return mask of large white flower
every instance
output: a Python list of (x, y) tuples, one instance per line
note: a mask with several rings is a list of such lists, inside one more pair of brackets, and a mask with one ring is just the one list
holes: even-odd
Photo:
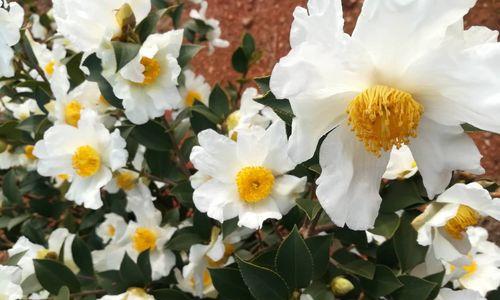
[(320, 138), (328, 133), (320, 150), (320, 163), (323, 171), (318, 181), (317, 195), (322, 206), (335, 223), (340, 226), (346, 225), (353, 229), (367, 229), (373, 226), (380, 205), (379, 184), (388, 162), (390, 149), (405, 144), (409, 146), (418, 166), (430, 198), (443, 191), (450, 182), (452, 170), (460, 169), (476, 173), (483, 172), (480, 162), (481, 155), (472, 141), (461, 128), (461, 123), (469, 123), (479, 128), (500, 133), (500, 103), (497, 99), (500, 93), (500, 47), (496, 40), (497, 32), (482, 27), (464, 31), (462, 18), (474, 4), (476, 0), (366, 0), (352, 36), (344, 34), (341, 0), (310, 0), (307, 8), (296, 8), (290, 38), (292, 49), (274, 68), (271, 79), (271, 89), (278, 98), (289, 98), (294, 114), (289, 152), (294, 161), (300, 162), (312, 157)]
[(129, 288), (126, 292), (118, 295), (107, 295), (100, 298), (98, 299), (101, 300), (153, 300), (156, 298), (155, 297), (149, 294), (147, 294), (145, 290), (141, 288)]
[(439, 196), (436, 201), (427, 206), (424, 212), (418, 217), (414, 219), (413, 225), (418, 232), (418, 243), (426, 246), (431, 244), (436, 258), (448, 261), (452, 261), (468, 253), (471, 249), (471, 245), (466, 233), (467, 228), (478, 224), (482, 216), (490, 216), (500, 221), (500, 199), (492, 199), (488, 191), (483, 188), (477, 183), (463, 184), (459, 183), (454, 185)]
[(23, 8), (17, 2), (8, 2), (8, 10), (4, 8), (0, 7), (0, 77), (10, 77), (14, 76), (14, 69), (12, 65), (12, 60), (14, 56), (14, 52), (11, 46), (17, 44), (20, 38), (20, 28), (23, 24), (24, 12)]
[(455, 291), (448, 288), (442, 288), (436, 298), (436, 300), (487, 300), (478, 293), (474, 291), (470, 290), (459, 290)]
[(209, 54), (212, 54), (216, 48), (226, 48), (229, 46), (229, 42), (220, 38), (222, 34), (219, 21), (213, 18), (207, 18), (206, 14), (208, 7), (208, 2), (203, 0), (200, 4), (201, 6), (199, 11), (191, 10), (189, 14), (191, 18), (203, 21), (206, 24), (212, 28), (207, 32), (206, 37), (208, 41), (209, 50)]
[(397, 147), (393, 147), (390, 155), (390, 159), (388, 163), (387, 168), (384, 174), (382, 178), (391, 180), (398, 179), (400, 180), (409, 178), (416, 174), (418, 168), (409, 148), (405, 145), (403, 145), (398, 149)]
[(254, 229), (260, 228), (266, 219), (279, 219), (295, 205), (295, 200), (305, 189), (306, 178), (300, 178), (285, 174), (296, 166), (282, 151), (288, 145), (284, 121), (274, 122), (267, 130), (260, 129), (239, 134), (236, 142), (225, 136), (219, 134), (212, 130), (205, 130), (198, 135), (199, 146), (194, 147), (191, 154), (191, 160), (194, 166), (203, 174), (211, 178), (194, 189), (193, 199), (198, 210), (221, 222), (235, 217), (239, 217), (238, 225)]
[(44, 138), (36, 143), (33, 153), (38, 159), (38, 172), (44, 176), (60, 176), (64, 174), (71, 182), (71, 186), (66, 194), (66, 198), (91, 209), (97, 209), (103, 205), (100, 194), (100, 188), (106, 185), (112, 178), (112, 172), (125, 166), (128, 154), (125, 148), (126, 143), (117, 129), (111, 134), (99, 121), (97, 114), (91, 110), (84, 110), (78, 123), (78, 128), (67, 124), (55, 125), (47, 130), (44, 134)]
[(147, 16), (151, 9), (151, 2), (148, 0), (109, 0), (105, 1), (97, 0), (89, 0), (85, 1), (75, 0), (53, 0), (53, 12), (59, 34), (60, 33), (69, 40), (81, 51), (89, 53), (97, 50), (103, 42), (111, 41), (112, 38), (118, 36), (122, 33), (122, 29), (124, 18), (129, 17), (130, 10), (134, 15), (137, 24)]
[(181, 69), (177, 61), (183, 37), (183, 30), (174, 30), (161, 34), (153, 34), (148, 37), (142, 46), (137, 56), (115, 74), (116, 65), (114, 61), (112, 49), (103, 52), (103, 61), (104, 73), (113, 87), (113, 90), (117, 97), (123, 99), (123, 104), (127, 118), (135, 124), (143, 124), (149, 120), (163, 115), (166, 109), (174, 109), (182, 107), (183, 103), (176, 86)]
[(15, 300), (22, 299), (23, 295), (23, 291), (20, 285), (21, 283), (21, 269), (14, 266), (10, 266), (0, 265), (0, 299), (9, 300)]

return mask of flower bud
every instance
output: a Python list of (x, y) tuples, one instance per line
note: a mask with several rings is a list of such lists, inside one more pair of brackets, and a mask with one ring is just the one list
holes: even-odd
[(349, 280), (342, 276), (337, 276), (332, 279), (331, 284), (331, 289), (335, 296), (341, 296), (345, 295), (354, 289), (353, 285)]

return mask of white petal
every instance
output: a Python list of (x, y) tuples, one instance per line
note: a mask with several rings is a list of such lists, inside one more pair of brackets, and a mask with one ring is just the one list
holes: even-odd
[(86, 208), (93, 209), (98, 209), (103, 205), (100, 194), (100, 188), (104, 187), (112, 178), (112, 174), (110, 170), (105, 167), (101, 167), (101, 169), (95, 174), (87, 178), (75, 177), (68, 191), (65, 196), (68, 200), (72, 200), (79, 205), (83, 204)]
[(250, 204), (242, 203), (239, 211), (239, 215), (238, 226), (243, 226), (247, 227), (251, 229), (258, 229), (262, 228), (263, 222), (269, 219), (274, 219), (278, 220), (282, 218), (282, 215), (279, 208), (271, 197), (254, 204)]
[(434, 235), (433, 246), (435, 256), (437, 259), (441, 259), (445, 261), (452, 261), (457, 259), (468, 253), (471, 248), (470, 242), (467, 238), (457, 239), (449, 235), (444, 229), (440, 228), (441, 229), (436, 230)]
[(235, 209), (235, 203), (240, 201), (235, 184), (230, 184), (222, 183), (215, 179), (211, 179), (203, 184), (194, 191), (193, 196), (193, 200), (196, 207), (199, 211), (206, 213), (208, 216), (221, 222), (233, 218), (237, 215), (237, 211)]
[(296, 204), (295, 200), (303, 193), (305, 192), (305, 188), (307, 180), (306, 177), (299, 178), (291, 175), (283, 175), (276, 178), (271, 196), (275, 201), (283, 215), (287, 214)]
[(442, 288), (439, 293), (439, 294), (436, 299), (437, 300), (487, 300), (478, 293), (474, 291), (470, 290), (460, 290), (456, 291), (446, 288)]

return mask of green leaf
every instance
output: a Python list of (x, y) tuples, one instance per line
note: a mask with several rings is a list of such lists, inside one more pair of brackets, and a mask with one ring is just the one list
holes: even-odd
[(216, 289), (223, 298), (231, 299), (252, 300), (253, 298), (245, 284), (243, 280), (239, 270), (235, 268), (225, 267), (227, 268), (213, 269), (209, 269), (213, 284)]
[(435, 286), (427, 298), (427, 300), (431, 300), (436, 298), (439, 293), (443, 280), (443, 279), (445, 275), (445, 271), (444, 270), (441, 272), (437, 273), (424, 277), (425, 280), (431, 282), (435, 283)]
[(369, 231), (374, 234), (383, 236), (388, 239), (392, 237), (396, 231), (400, 223), (400, 217), (395, 213), (379, 213), (379, 214), (375, 222), (374, 228)]
[(364, 260), (360, 258), (354, 254), (349, 252), (345, 249), (341, 249), (337, 251), (333, 254), (333, 259), (339, 263), (339, 267), (345, 271), (365, 278), (370, 280), (373, 279), (376, 269), (376, 265), (369, 261)]
[(258, 86), (261, 94), (267, 94), (270, 90), (270, 76), (263, 76), (265, 77), (260, 77), (254, 78), (254, 80)]
[(245, 51), (242, 47), (238, 47), (236, 51), (233, 53), (232, 60), (232, 65), (234, 70), (240, 73), (245, 74), (248, 72), (249, 66), (249, 60), (247, 56), (246, 55)]
[(97, 280), (98, 284), (110, 294), (119, 294), (125, 292), (128, 287), (122, 279), (120, 275), (120, 271), (113, 270), (102, 272), (97, 274)]
[(48, 291), (52, 294), (58, 294), (62, 286), (67, 286), (72, 293), (79, 292), (80, 290), (80, 284), (77, 278), (71, 271), (71, 270), (64, 265), (59, 262), (54, 260), (49, 260), (35, 259), (33, 260), (35, 271), (36, 276), (42, 287)]
[(150, 121), (145, 124), (136, 126), (135, 126), (131, 133), (131, 137), (137, 141), (138, 143), (143, 145), (147, 148), (157, 151), (167, 151), (172, 149), (172, 144), (170, 138), (166, 132), (166, 130), (163, 126), (158, 123), (154, 121)]
[(187, 251), (192, 245), (196, 244), (200, 244), (206, 241), (199, 235), (193, 227), (185, 227), (177, 230), (169, 241), (165, 246), (166, 248), (177, 251)]
[(209, 108), (219, 116), (219, 117), (224, 118), (229, 114), (230, 110), (228, 97), (224, 90), (221, 88), (219, 84), (216, 84), (212, 90), (209, 99)]
[(181, 46), (181, 47), (179, 56), (177, 60), (181, 68), (183, 68), (187, 66), (194, 57), (198, 54), (201, 49), (203, 49), (203, 46), (189, 44), (185, 44)]
[(192, 298), (187, 296), (187, 295), (180, 291), (172, 289), (159, 289), (151, 292), (151, 294), (156, 297), (155, 298), (155, 299), (164, 300), (191, 300)]
[(322, 236), (317, 236), (311, 237), (305, 240), (307, 246), (311, 253), (313, 260), (313, 264), (314, 278), (320, 278), (326, 271), (328, 267), (329, 263), (329, 252), (330, 246), (332, 242), (332, 237), (329, 235)]
[(113, 41), (112, 44), (115, 53), (116, 63), (117, 64), (116, 71), (117, 72), (121, 69), (137, 56), (141, 47), (139, 44), (128, 43), (124, 42), (117, 41)]
[(278, 250), (276, 258), (276, 269), (292, 290), (309, 286), (313, 276), (313, 259), (310, 251), (295, 226), (290, 233), (281, 244)]
[(50, 92), (40, 86), (37, 86), (33, 92), (33, 95), (36, 101), (39, 108), (46, 114), (48, 114), (48, 112), (45, 107), (46, 104), (49, 103), (52, 97), (50, 96)]
[(125, 255), (121, 263), (120, 268), (120, 275), (122, 280), (127, 286), (132, 287), (136, 287), (145, 286), (146, 280), (143, 275), (141, 270), (135, 262), (126, 254)]
[(300, 198), (296, 200), (296, 203), (299, 208), (305, 212), (309, 220), (310, 220), (314, 219), (317, 214), (321, 211), (321, 206), (318, 201), (313, 200), (309, 198)]
[[(182, 3), (178, 5), (173, 5), (167, 8), (167, 9), (165, 13), (167, 14), (171, 17), (173, 24), (176, 29), (180, 27), (181, 26), (180, 21), (181, 23), (182, 14), (184, 6), (184, 3)], [(160, 1), (162, 0), (153, 0), (156, 2)]]
[(75, 54), (70, 57), (69, 58), (66, 63), (66, 67), (67, 71), (71, 84), (72, 87), (75, 87), (81, 84), (85, 79), (85, 75), (81, 69), (80, 67), (82, 58), (83, 56), (83, 52), (80, 52)]
[(380, 211), (386, 213), (396, 212), (396, 211), (412, 206), (426, 203), (424, 199), (420, 195), (418, 188), (416, 184), (413, 180), (405, 180), (401, 181), (393, 181), (383, 189), (381, 194), (382, 200)]
[(7, 261), (1, 263), (4, 265), (11, 266), (16, 266), (21, 258), (25, 255), (28, 250), (27, 250), (20, 252), (8, 257)]
[(206, 129), (212, 129), (216, 130), (219, 123), (223, 120), (216, 115), (207, 107), (203, 103), (199, 102), (195, 102), (193, 106), (190, 108), (191, 112), (191, 117), (190, 119), (193, 130), (196, 134)]
[(148, 249), (139, 254), (137, 261), (137, 264), (141, 271), (144, 276), (145, 276), (147, 283), (150, 283), (152, 280), (152, 271), (150, 257), (150, 253), (149, 249)]
[(255, 41), (251, 34), (247, 33), (245, 33), (243, 37), (242, 44), (242, 48), (246, 57), (250, 60), (255, 50), (256, 50)]
[(24, 214), (19, 216), (18, 216), (9, 220), (8, 222), (7, 229), (9, 231), (13, 228), (22, 223), (31, 217), (30, 216), (29, 214)]
[(231, 219), (230, 219), (223, 222), (221, 226), (223, 237), (225, 238), (239, 228), (238, 224), (237, 226), (238, 221), (238, 217), (236, 217)]
[(437, 284), (423, 279), (407, 275), (402, 275), (397, 278), (404, 284), (404, 286), (395, 291), (392, 295), (394, 300), (418, 300), (427, 299), (431, 293), (434, 288)]
[(291, 125), (294, 116), (289, 100), (283, 99), (277, 99), (272, 92), (268, 92), (268, 93), (261, 97), (254, 99), (257, 102), (267, 106), (271, 107), (274, 111), (286, 124)]
[(10, 169), (4, 177), (3, 179), (2, 188), (4, 196), (6, 197), (8, 202), (13, 204), (16, 203), (22, 203), (22, 196), (17, 186), (16, 173), (14, 169)]
[(313, 282), (311, 286), (304, 290), (303, 294), (307, 294), (311, 296), (313, 300), (335, 300), (335, 297), (331, 290), (329, 286), (321, 282)]
[(422, 246), (417, 243), (417, 232), (410, 223), (414, 219), (415, 215), (408, 212), (405, 212), (402, 216), (400, 225), (393, 238), (394, 240), (394, 248), (400, 264), (401, 269), (405, 272), (410, 270), (425, 260), (425, 256), (427, 252), (427, 247)]
[(381, 265), (377, 265), (373, 280), (368, 280), (360, 277), (360, 282), (366, 293), (375, 298), (378, 298), (389, 294), (393, 292), (399, 288), (403, 286), (403, 285), (389, 268), (385, 266)]
[(189, 181), (185, 181), (176, 185), (171, 191), (172, 195), (174, 195), (179, 201), (183, 206), (191, 207), (193, 206), (193, 202), (192, 198), (193, 190)]
[(159, 18), (158, 14), (156, 12), (152, 12), (143, 20), (142, 20), (136, 28), (135, 31), (139, 36), (141, 43), (144, 43), (148, 36), (156, 32), (156, 29)]
[(62, 286), (59, 291), (55, 297), (52, 299), (57, 300), (69, 300), (70, 298), (70, 291), (68, 287), (66, 286)]
[(80, 269), (80, 273), (87, 275), (93, 275), (94, 271), (91, 253), (88, 247), (84, 241), (78, 237), (75, 237), (71, 247), (72, 255), (75, 262)]
[(258, 300), (267, 300), (271, 299), (276, 300), (287, 300), (289, 296), (287, 284), (278, 274), (271, 270), (242, 260), (237, 257), (236, 260), (238, 264), (243, 280), (249, 289), (252, 295)]
[(478, 128), (470, 124), (466, 123), (461, 125), (463, 130), (467, 132), (484, 132), (484, 130)]

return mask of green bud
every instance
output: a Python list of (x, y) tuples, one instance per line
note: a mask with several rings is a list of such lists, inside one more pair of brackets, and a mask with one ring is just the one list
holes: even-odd
[(331, 284), (331, 289), (334, 295), (337, 296), (341, 296), (345, 295), (354, 289), (353, 285), (349, 280), (342, 276), (337, 276), (332, 279)]

